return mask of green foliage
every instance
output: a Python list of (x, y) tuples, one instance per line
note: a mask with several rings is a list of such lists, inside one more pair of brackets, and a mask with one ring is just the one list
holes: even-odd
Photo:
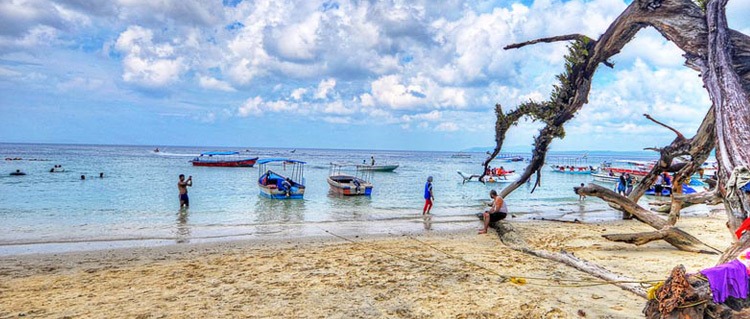
[(706, 11), (706, 7), (708, 2), (708, 0), (694, 0), (695, 4), (699, 6), (702, 10), (704, 12)]

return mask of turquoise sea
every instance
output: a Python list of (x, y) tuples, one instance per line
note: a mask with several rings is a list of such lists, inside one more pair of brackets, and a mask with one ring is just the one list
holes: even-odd
[[(463, 183), (457, 172), (479, 173), (485, 153), (468, 153), (468, 158), (452, 157), (457, 152), (428, 152), (408, 151), (199, 147), (161, 147), (157, 154), (152, 146), (57, 145), (41, 144), (0, 144), (0, 158), (22, 158), (0, 161), (0, 255), (74, 251), (107, 248), (145, 246), (243, 239), (265, 239), (312, 236), (326, 236), (325, 230), (347, 235), (363, 234), (392, 234), (447, 230), (473, 230), (481, 226), (474, 215), (482, 209), (490, 189), (503, 187), (497, 184)], [(621, 215), (594, 197), (580, 203), (571, 188), (592, 181), (590, 175), (567, 175), (544, 170), (541, 187), (531, 194), (529, 185), (508, 196), (508, 205), (516, 220), (550, 219), (595, 221), (619, 219)], [(306, 161), (305, 173), (307, 189), (304, 200), (273, 200), (258, 196), (258, 168), (229, 168), (193, 167), (188, 161), (202, 151), (239, 151), (252, 157), (285, 157)], [(378, 163), (398, 163), (400, 167), (395, 172), (373, 173), (373, 196), (343, 198), (330, 194), (326, 180), (330, 162), (368, 162), (372, 155)], [(614, 159), (649, 160), (657, 157), (646, 153), (599, 153), (589, 153), (585, 162), (596, 167), (601, 161)], [(191, 205), (187, 212), (180, 213), (176, 185), (179, 174), (193, 175), (194, 184), (189, 190)], [(435, 202), (431, 220), (422, 219), (423, 191), (426, 177), (434, 176)], [(583, 163), (582, 153), (551, 153), (548, 163)], [(526, 162), (496, 163), (508, 169), (523, 170)], [(49, 173), (53, 165), (62, 165), (66, 172)], [(9, 176), (17, 169), (27, 172), (27, 176)]]

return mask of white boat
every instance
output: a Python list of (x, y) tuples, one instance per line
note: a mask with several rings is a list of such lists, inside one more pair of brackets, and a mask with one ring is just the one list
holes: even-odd
[[(371, 196), (373, 185), (369, 180), (372, 175), (372, 170), (363, 170), (360, 168), (368, 165), (358, 165), (338, 163), (331, 163), (329, 174), (327, 181), (330, 187), (331, 192), (338, 195), (349, 196), (356, 196), (360, 195), (367, 196)], [(343, 173), (342, 168), (350, 167), (352, 166), (356, 167), (356, 171), (355, 175)]]
[(358, 165), (358, 169), (361, 170), (365, 171), (390, 172), (394, 171), (395, 169), (399, 167), (399, 164), (387, 164), (383, 165)]
[(472, 174), (472, 175), (464, 173), (460, 171), (456, 171), (463, 179), (463, 183), (470, 182), (496, 183), (509, 183), (513, 182), (518, 179), (519, 175), (514, 172), (502, 175), (486, 175), (483, 177), (477, 174)]

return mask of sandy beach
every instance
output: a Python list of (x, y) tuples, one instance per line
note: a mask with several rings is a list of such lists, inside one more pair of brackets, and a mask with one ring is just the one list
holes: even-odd
[[(477, 235), (475, 227), (456, 232), (428, 232), (395, 236), (299, 238), (270, 241), (244, 241), (56, 254), (11, 256), (0, 259), (0, 318), (30, 317), (35, 318), (174, 318), (197, 317), (266, 318), (578, 318), (631, 318), (640, 316), (645, 300), (613, 285), (582, 286), (594, 278), (564, 265), (514, 251), (503, 245), (493, 230), (486, 235)], [(534, 221), (513, 223), (515, 228), (535, 248), (556, 251), (563, 249), (615, 272), (641, 280), (663, 279), (672, 267), (683, 263), (690, 273), (714, 265), (719, 256), (680, 252), (661, 241), (638, 247), (606, 241), (601, 234), (647, 231), (649, 227), (636, 221), (621, 221), (587, 224)], [(699, 206), (695, 217), (684, 217), (677, 225), (717, 249), (725, 249), (732, 241), (722, 212)], [(503, 281), (499, 275), (529, 278), (524, 286)]]

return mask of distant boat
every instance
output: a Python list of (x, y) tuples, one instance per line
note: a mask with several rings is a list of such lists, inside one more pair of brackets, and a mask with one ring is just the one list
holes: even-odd
[(26, 175), (26, 173), (19, 170), (14, 171), (16, 172), (12, 172), (8, 175), (13, 176), (22, 176)]
[(247, 158), (240, 156), (239, 152), (204, 152), (190, 161), (193, 166), (222, 167), (253, 167), (259, 157)]
[(471, 154), (461, 153), (451, 154), (451, 158), (471, 158), (472, 156)]
[[(267, 159), (262, 159), (258, 161), (259, 167), (259, 173), (258, 184), (260, 191), (260, 195), (272, 199), (302, 199), (305, 191), (304, 178), (304, 168), (305, 162), (301, 161), (282, 158), (271, 158)], [(284, 171), (286, 176), (267, 168), (272, 163), (281, 164), (277, 171)]]
[[(367, 165), (356, 165), (337, 163), (332, 163), (327, 181), (332, 192), (339, 195), (350, 196), (355, 196), (359, 195), (364, 196), (370, 196), (374, 185), (368, 180), (369, 174), (373, 171), (366, 171), (360, 170), (360, 167)], [(353, 166), (357, 168), (355, 175), (342, 173), (341, 170), (348, 166)]]
[(399, 167), (399, 164), (392, 164), (390, 165), (358, 165), (359, 170), (365, 171), (390, 172), (394, 171), (395, 169)]
[(592, 166), (576, 166), (556, 165), (549, 165), (553, 172), (571, 174), (592, 174), (598, 171)]
[(160, 152), (159, 148), (155, 148), (153, 152), (157, 153)]
[(508, 171), (507, 173), (500, 175), (486, 175), (482, 177), (478, 174), (471, 174), (471, 175), (464, 173), (461, 171), (456, 171), (463, 179), (463, 183), (470, 182), (496, 183), (511, 183), (518, 179), (519, 175), (514, 172), (516, 171)]

